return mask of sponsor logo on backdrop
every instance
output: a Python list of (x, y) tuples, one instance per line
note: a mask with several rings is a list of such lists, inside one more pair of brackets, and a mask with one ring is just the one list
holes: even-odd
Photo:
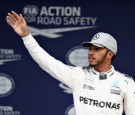
[(73, 104), (71, 105), (66, 109), (65, 114), (66, 115), (76, 115), (74, 105)]
[(11, 94), (13, 91), (15, 87), (15, 83), (13, 79), (8, 75), (6, 74), (0, 73), (0, 97), (4, 97)]
[(2, 65), (6, 63), (6, 62), (19, 61), (21, 59), (21, 55), (20, 54), (16, 54), (14, 51), (14, 49), (0, 49), (0, 65)]
[(46, 29), (40, 29), (35, 27), (29, 26), (28, 27), (28, 28), (32, 35), (35, 36), (39, 35), (50, 38), (51, 39), (62, 37), (63, 35), (59, 33), (65, 32), (79, 30), (81, 30), (91, 28), (95, 28), (93, 27), (89, 27), (91, 26), (85, 27), (74, 27), (60, 28)]
[(74, 47), (68, 51), (66, 57), (67, 63), (71, 65), (85, 67), (89, 65), (88, 58), (88, 54), (89, 50), (86, 48), (79, 46), (75, 46), (77, 47)]
[(14, 107), (12, 106), (0, 106), (0, 115), (21, 115), (20, 111), (18, 111), (14, 110)]
[[(74, 105), (73, 104), (71, 105), (66, 109), (65, 114), (66, 115), (76, 115)], [(68, 94), (72, 94), (73, 93), (72, 89), (61, 83), (60, 82), (59, 87), (63, 89), (63, 93), (64, 92)]]
[(50, 38), (57, 38), (62, 36), (62, 35), (58, 33), (65, 32), (78, 30), (87, 29), (92, 29), (97, 27), (96, 22), (97, 24), (97, 17), (87, 17), (82, 15), (82, 7), (76, 7), (66, 6), (68, 7), (60, 6), (43, 6), (39, 7), (35, 5), (27, 5), (23, 7), (23, 13), (24, 17), (28, 24), (36, 24), (37, 27), (39, 24), (41, 28), (41, 25), (46, 26), (63, 26), (62, 28), (44, 29), (39, 28), (30, 26), (28, 26), (30, 31), (34, 37), (34, 35), (41, 35)]

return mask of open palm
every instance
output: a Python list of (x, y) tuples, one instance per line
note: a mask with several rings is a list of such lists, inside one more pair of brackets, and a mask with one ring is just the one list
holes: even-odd
[(16, 33), (22, 37), (24, 37), (28, 35), (29, 33), (28, 28), (26, 22), (20, 13), (20, 15), (19, 15), (13, 11), (10, 13), (8, 13), (7, 19), (7, 23), (13, 28)]

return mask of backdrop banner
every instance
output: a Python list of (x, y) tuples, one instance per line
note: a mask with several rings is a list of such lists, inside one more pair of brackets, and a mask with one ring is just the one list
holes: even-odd
[(8, 12), (14, 11), (22, 14), (27, 22), (29, 30), (34, 37), (41, 46), (52, 56), (66, 64), (74, 66), (88, 66), (88, 49), (81, 47), (82, 42), (91, 40), (94, 34), (98, 32), (106, 32), (111, 34), (117, 40), (118, 44), (118, 52), (113, 62), (115, 69), (132, 77), (135, 79), (135, 67), (134, 63), (135, 55), (134, 47), (135, 41), (135, 28), (135, 14), (134, 16), (135, 8), (135, 2), (119, 1), (108, 1), (92, 2), (83, 0), (77, 1), (48, 1), (36, 0), (31, 2), (27, 1), (1, 1), (0, 2), (0, 68), (0, 115), (75, 115), (75, 113), (72, 95), (72, 90), (68, 87), (62, 83), (53, 78), (47, 73), (38, 66), (36, 62), (32, 59), (25, 47), (22, 40), (13, 30), (6, 22), (6, 17)]

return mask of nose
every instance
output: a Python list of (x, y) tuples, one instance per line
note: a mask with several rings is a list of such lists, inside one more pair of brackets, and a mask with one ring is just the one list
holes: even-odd
[(94, 53), (94, 52), (91, 48), (89, 51), (89, 55), (93, 55)]

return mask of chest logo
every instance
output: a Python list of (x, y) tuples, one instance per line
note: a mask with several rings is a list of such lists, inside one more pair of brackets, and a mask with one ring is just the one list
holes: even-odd
[(93, 77), (88, 76), (85, 78), (86, 82), (91, 83), (93, 83), (94, 79)]
[(119, 85), (119, 81), (117, 80), (116, 79), (113, 83), (113, 87), (119, 88), (118, 85)]
[(120, 90), (112, 89), (111, 88), (110, 93), (113, 94), (120, 95), (121, 93), (121, 91)]

